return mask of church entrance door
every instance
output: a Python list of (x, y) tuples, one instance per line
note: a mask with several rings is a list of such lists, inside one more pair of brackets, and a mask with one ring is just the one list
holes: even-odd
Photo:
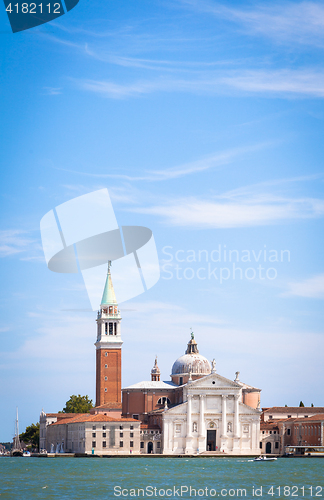
[(267, 442), (266, 445), (266, 454), (270, 454), (271, 452), (271, 442)]
[(216, 451), (216, 430), (207, 430), (207, 440), (206, 451)]
[(148, 442), (147, 453), (149, 454), (153, 453), (153, 442)]

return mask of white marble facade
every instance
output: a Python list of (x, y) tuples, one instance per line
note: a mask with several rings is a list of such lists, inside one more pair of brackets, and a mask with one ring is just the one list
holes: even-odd
[(210, 451), (239, 455), (252, 455), (259, 454), (260, 428), (260, 410), (248, 406), (242, 403), (242, 385), (227, 379), (215, 373), (208, 375), (194, 381), (189, 381), (184, 388), (184, 403), (178, 405), (163, 412), (163, 454), (199, 454)]

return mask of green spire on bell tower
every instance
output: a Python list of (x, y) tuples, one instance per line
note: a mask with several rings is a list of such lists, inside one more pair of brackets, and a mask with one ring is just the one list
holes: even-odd
[(110, 266), (111, 268), (111, 261), (108, 261), (108, 268), (106, 281), (104, 290), (101, 302), (101, 306), (106, 305), (117, 305), (117, 302), (113, 285), (111, 277)]

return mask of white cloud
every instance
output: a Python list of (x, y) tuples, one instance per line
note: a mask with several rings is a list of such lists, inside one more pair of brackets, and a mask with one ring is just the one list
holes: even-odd
[(44, 87), (45, 95), (57, 95), (62, 94), (62, 89), (58, 87)]
[(263, 197), (259, 195), (252, 198), (235, 201), (226, 199), (209, 200), (196, 198), (186, 198), (170, 201), (162, 205), (157, 205), (146, 208), (133, 209), (140, 213), (155, 215), (162, 217), (165, 223), (175, 226), (179, 226), (195, 228), (224, 228), (247, 227), (271, 224), (287, 220), (319, 217), (324, 215), (324, 201), (310, 198), (298, 199), (285, 199), (267, 195)]
[(306, 279), (303, 281), (291, 283), (289, 284), (289, 288), (287, 292), (282, 295), (285, 296), (297, 296), (301, 297), (310, 298), (324, 299), (324, 274), (320, 274), (310, 278)]
[(220, 3), (216, 2), (200, 0), (181, 0), (183, 4), (189, 5), (197, 11), (210, 13), (219, 18), (238, 24), (244, 31), (250, 35), (261, 35), (272, 39), (277, 43), (289, 43), (291, 49), (292, 44), (300, 45), (304, 44), (324, 47), (324, 8), (323, 4), (309, 1), (295, 2), (276, 2), (266, 5), (258, 4), (253, 8), (246, 6), (242, 8), (229, 7)]
[(289, 68), (280, 69), (258, 68), (230, 70), (208, 71), (201, 71), (199, 77), (190, 74), (185, 78), (169, 78), (151, 79), (121, 83), (103, 80), (94, 80), (74, 79), (75, 84), (82, 90), (95, 93), (105, 98), (122, 99), (142, 96), (156, 92), (177, 92), (209, 95), (245, 92), (284, 97), (315, 97), (320, 98), (324, 96), (324, 73), (322, 69), (310, 67), (293, 69)]
[[(197, 160), (161, 170), (155, 170), (145, 171), (141, 174), (136, 176), (125, 174), (101, 174), (97, 173), (76, 171), (59, 168), (56, 169), (67, 171), (71, 173), (97, 178), (115, 178), (127, 181), (157, 181), (168, 180), (185, 176), (216, 168), (230, 163), (236, 158), (247, 153), (259, 150), (268, 147), (271, 143), (261, 143), (250, 146), (233, 148), (228, 150), (221, 151), (207, 157)], [(134, 190), (134, 186), (130, 185), (127, 189), (112, 187), (112, 198), (117, 201), (123, 201), (135, 202), (139, 197), (139, 193)], [(78, 186), (65, 186), (66, 188), (77, 190)], [(88, 188), (84, 188), (85, 192), (88, 192)], [(80, 193), (83, 191), (80, 189)]]
[(0, 232), (0, 257), (4, 257), (23, 252), (35, 241), (28, 237), (26, 231), (18, 230), (4, 230)]

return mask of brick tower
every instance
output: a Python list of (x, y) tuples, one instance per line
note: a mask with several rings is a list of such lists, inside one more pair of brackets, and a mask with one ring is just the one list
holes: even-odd
[(95, 344), (96, 348), (96, 407), (104, 405), (108, 408), (119, 407), (121, 404), (121, 349), (123, 343), (121, 339), (120, 326), (121, 318), (112, 282), (110, 268), (112, 263), (109, 261), (106, 281), (101, 303), (97, 318), (97, 340)]

